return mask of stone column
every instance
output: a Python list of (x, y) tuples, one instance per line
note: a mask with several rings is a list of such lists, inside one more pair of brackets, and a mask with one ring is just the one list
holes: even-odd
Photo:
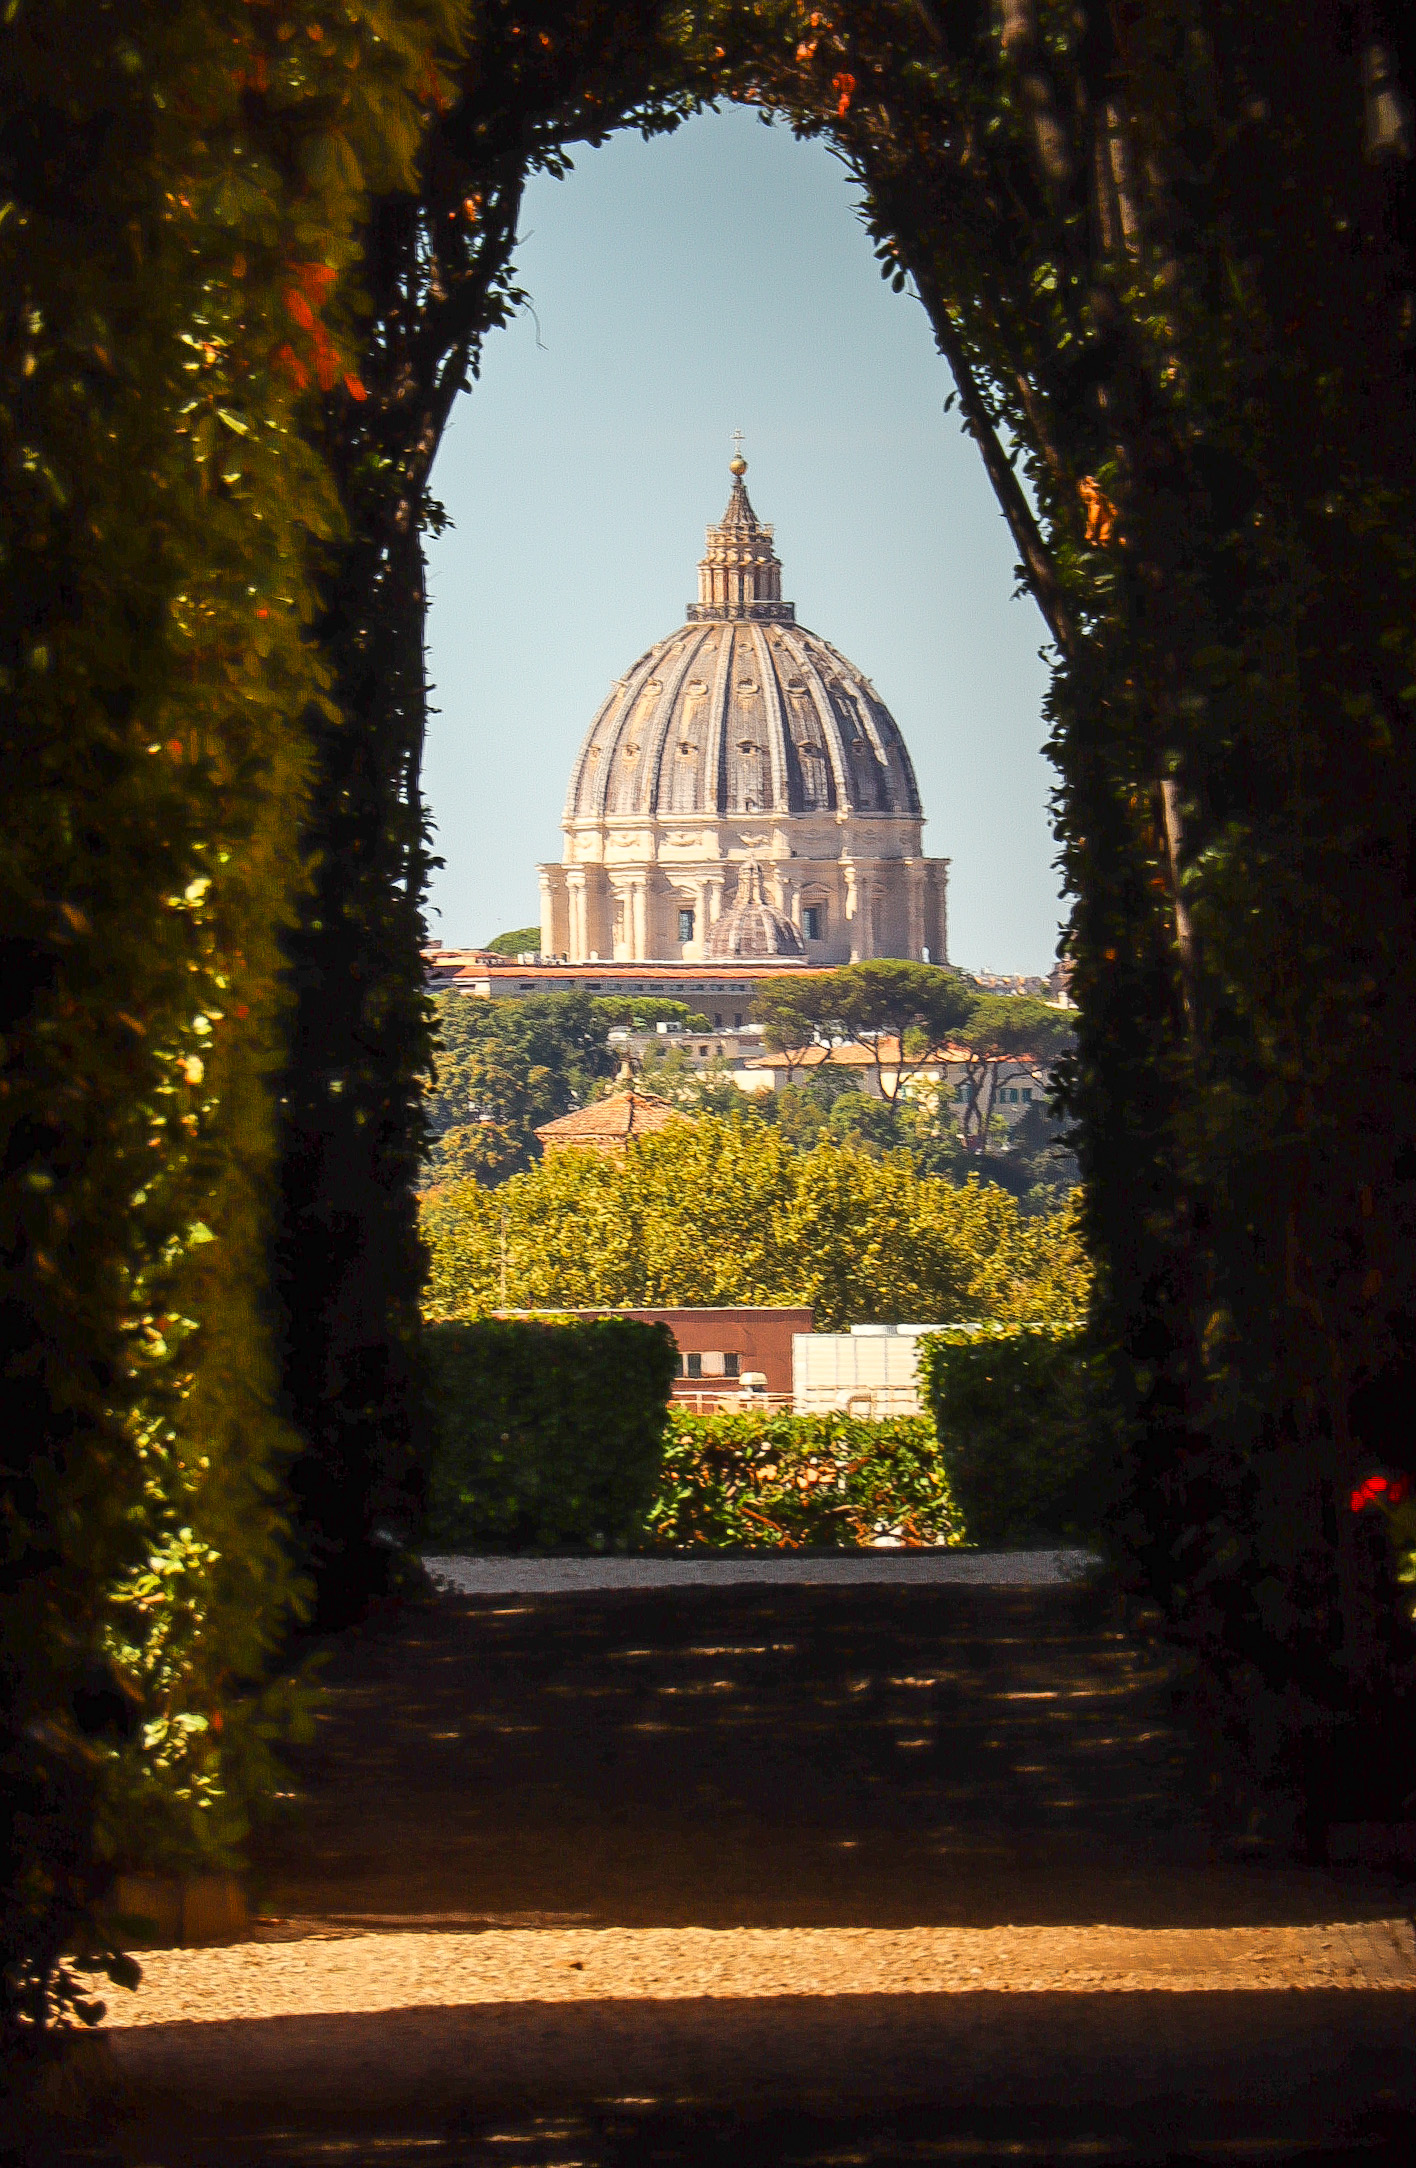
[(936, 951), (931, 947), (932, 960), (944, 965), (948, 959), (948, 860), (935, 861), (935, 869), (931, 885), (934, 906), (932, 914), (938, 946)]
[(707, 915), (704, 927), (704, 937), (721, 916), (725, 878), (723, 874), (719, 873), (708, 877), (705, 885), (707, 893)]
[(876, 952), (875, 923), (875, 884), (873, 880), (861, 878), (858, 882), (857, 916), (859, 925), (860, 953), (862, 959), (872, 958)]
[(588, 959), (589, 950), (586, 905), (586, 876), (582, 869), (570, 869), (566, 876), (568, 912), (567, 952), (572, 962), (582, 962)]
[(555, 902), (552, 877), (549, 871), (543, 868), (539, 874), (540, 916), (539, 948), (543, 956), (556, 953)]
[(647, 934), (647, 876), (638, 876), (633, 880), (630, 891), (631, 911), (631, 944), (630, 953), (635, 960), (641, 960), (648, 955)]
[(846, 867), (846, 931), (850, 936), (850, 960), (854, 963), (863, 963), (863, 958), (870, 955), (870, 905), (865, 897), (865, 884), (853, 864)]
[[(925, 878), (924, 869), (918, 861), (910, 860), (907, 867), (908, 943), (910, 958), (914, 961), (922, 961), (922, 952), (927, 943), (924, 888)], [(931, 953), (931, 961), (937, 961)]]

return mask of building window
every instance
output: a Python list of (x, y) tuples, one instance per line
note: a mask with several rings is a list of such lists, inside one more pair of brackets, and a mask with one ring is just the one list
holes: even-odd
[(709, 1053), (709, 1047), (706, 1045), (700, 1045), (698, 1049), (699, 1057), (706, 1058)]
[(694, 935), (695, 916), (693, 908), (681, 908), (678, 913), (678, 938), (681, 944), (692, 942)]
[(742, 1012), (735, 1012), (734, 1017), (734, 1030), (741, 1030), (743, 1023), (743, 1016)]
[(722, 1012), (715, 1012), (713, 1020), (715, 1030), (722, 1030)]
[(955, 1098), (959, 1104), (967, 1103), (969, 1096), (969, 1086), (965, 1083), (961, 1083), (956, 1087)]
[(703, 1373), (703, 1363), (702, 1354), (698, 1352), (692, 1352), (685, 1355), (684, 1360), (684, 1374), (688, 1379), (701, 1380)]
[(1034, 1095), (1031, 1088), (1023, 1088), (1021, 1095), (1023, 1103), (1032, 1103)]
[(724, 1355), (724, 1376), (729, 1377), (738, 1377), (740, 1373), (740, 1355), (731, 1352)]
[(810, 941), (819, 941), (822, 937), (823, 906), (814, 904), (805, 906), (802, 913), (804, 937)]

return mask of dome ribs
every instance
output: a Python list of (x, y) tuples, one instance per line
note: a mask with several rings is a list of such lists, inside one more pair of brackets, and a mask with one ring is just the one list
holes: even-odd
[(766, 726), (763, 696), (755, 671), (758, 665), (749, 627), (740, 640), (735, 627), (732, 633), (733, 657), (729, 677), (729, 699), (725, 715), (727, 799), (723, 810), (731, 814), (757, 815), (770, 811), (771, 761), (764, 763)]
[(839, 812), (856, 811), (854, 780), (840, 719), (806, 634), (784, 635), (784, 643), (796, 658), (811, 695), (826, 746), (831, 772), (830, 798), (833, 809)]
[(789, 779), (790, 748), (782, 692), (764, 628), (753, 622), (748, 629), (755, 656), (770, 767), (770, 811), (794, 811)]
[(588, 789), (592, 795), (598, 772), (604, 766), (607, 748), (612, 744), (614, 734), (610, 722), (624, 689), (622, 683), (614, 686), (601, 704), (584, 739), (570, 779), (567, 795), (565, 818), (572, 819), (595, 808), (586, 806), (583, 802)]
[(636, 720), (636, 711), (645, 688), (654, 675), (660, 648), (655, 646), (642, 656), (625, 678), (620, 702), (611, 723), (601, 731), (602, 750), (592, 787), (593, 803), (591, 810), (597, 817), (603, 818), (623, 810), (620, 788), (625, 766), (625, 748)]
[(717, 665), (710, 697), (710, 716), (709, 737), (704, 759), (704, 809), (718, 817), (726, 813), (728, 802), (727, 766), (728, 714), (734, 635), (732, 627), (728, 626), (719, 635), (717, 646)]
[[(643, 771), (645, 786), (639, 794), (641, 807), (656, 815), (662, 807), (677, 811), (674, 769), (680, 735), (682, 690), (704, 647), (707, 634), (690, 630), (674, 637), (683, 640), (683, 651), (670, 670), (662, 669), (663, 689), (654, 712), (651, 737), (646, 731), (646, 749)], [(666, 792), (662, 765), (667, 757), (672, 767)], [(655, 649), (655, 655), (663, 659), (672, 642)]]

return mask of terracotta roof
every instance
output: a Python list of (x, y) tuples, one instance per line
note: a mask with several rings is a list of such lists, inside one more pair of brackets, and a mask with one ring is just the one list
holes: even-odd
[(780, 975), (784, 968), (805, 973), (828, 968), (797, 959), (759, 960), (726, 959), (717, 963), (684, 963), (676, 959), (654, 960), (518, 965), (499, 956), (493, 961), (477, 966), (465, 965), (458, 975), (481, 978), (564, 980), (571, 977), (600, 979), (661, 977), (685, 981)]
[(537, 1128), (535, 1135), (549, 1149), (577, 1146), (597, 1148), (623, 1148), (630, 1138), (660, 1132), (672, 1121), (684, 1119), (682, 1110), (654, 1095), (633, 1089), (616, 1093)]

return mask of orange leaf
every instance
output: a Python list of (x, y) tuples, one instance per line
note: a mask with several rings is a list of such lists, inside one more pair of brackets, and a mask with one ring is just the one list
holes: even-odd
[(1105, 547), (1111, 543), (1118, 516), (1116, 508), (1106, 496), (1093, 477), (1084, 477), (1078, 484), (1078, 494), (1087, 512), (1085, 540), (1094, 546)]
[(286, 290), (284, 297), (285, 306), (288, 314), (295, 323), (307, 331), (313, 330), (315, 318), (309, 304), (298, 288), (292, 287)]
[(318, 262), (292, 263), (289, 268), (295, 277), (301, 290), (317, 309), (322, 305), (337, 276), (334, 268)]
[(362, 402), (368, 398), (367, 391), (358, 377), (352, 374), (346, 374), (344, 378), (345, 388), (356, 401)]
[(281, 347), (273, 356), (273, 365), (284, 373), (297, 391), (304, 391), (309, 381), (309, 373), (288, 344)]
[(844, 118), (848, 112), (857, 84), (857, 79), (851, 73), (843, 72), (833, 77), (831, 86), (838, 96), (837, 116)]

